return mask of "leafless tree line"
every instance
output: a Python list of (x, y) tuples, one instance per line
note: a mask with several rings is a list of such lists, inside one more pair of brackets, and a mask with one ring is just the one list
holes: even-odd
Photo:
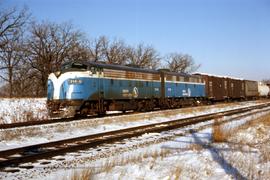
[(142, 68), (155, 69), (162, 67), (170, 69), (176, 72), (191, 72), (200, 67), (194, 63), (193, 58), (189, 55), (178, 53), (172, 53), (162, 58), (159, 53), (154, 47), (141, 43), (135, 47), (128, 45), (122, 40), (117, 39), (111, 40), (104, 36), (93, 39), (88, 39), (83, 32), (77, 30), (69, 23), (58, 24), (50, 22), (40, 22), (32, 21), (27, 9), (18, 10), (14, 8), (9, 10), (0, 10), (0, 77), (2, 86), (0, 90), (0, 96), (17, 97), (40, 97), (46, 95), (47, 80), (48, 74), (60, 68), (61, 64), (71, 61), (100, 61), (111, 64), (117, 64), (134, 66)]
[(266, 84), (270, 85), (270, 79), (263, 79), (262, 82)]

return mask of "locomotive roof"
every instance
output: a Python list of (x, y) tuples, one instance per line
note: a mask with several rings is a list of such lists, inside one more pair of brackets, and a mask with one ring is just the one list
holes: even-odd
[(92, 66), (104, 68), (110, 69), (123, 70), (133, 71), (140, 72), (153, 73), (157, 74), (159, 72), (155, 70), (154, 70), (139, 68), (127, 66), (112, 64), (107, 64), (98, 62), (94, 62), (93, 61), (89, 62), (85, 62), (83, 63), (89, 66)]
[(242, 78), (238, 78), (230, 76), (215, 75), (213, 74), (198, 72), (192, 73), (195, 75), (202, 75), (215, 77), (222, 78), (228, 78), (238, 80), (245, 80)]
[[(140, 72), (151, 73), (158, 74), (161, 72), (158, 70), (145, 69), (141, 68), (133, 67), (121, 65), (111, 64), (107, 64), (99, 62), (88, 61), (80, 62), (74, 62), (76, 61), (70, 63), (80, 63), (89, 67), (96, 67), (112, 69), (119, 70), (131, 71)], [(166, 74), (178, 76), (192, 76), (196, 77), (198, 76), (184, 73), (179, 73), (167, 71), (161, 71), (164, 72)]]
[(170, 72), (164, 72), (167, 74), (177, 76), (179, 75), (189, 77), (197, 77), (200, 75), (190, 74), (178, 72), (180, 73), (177, 72), (174, 72), (168, 71)]

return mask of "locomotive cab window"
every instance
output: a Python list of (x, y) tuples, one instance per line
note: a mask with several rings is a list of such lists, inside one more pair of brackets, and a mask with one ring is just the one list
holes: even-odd
[(90, 70), (93, 74), (96, 74), (97, 70), (95, 67), (91, 67)]
[(87, 70), (87, 65), (80, 63), (75, 62), (71, 63), (68, 63), (61, 66), (61, 71), (74, 70)]

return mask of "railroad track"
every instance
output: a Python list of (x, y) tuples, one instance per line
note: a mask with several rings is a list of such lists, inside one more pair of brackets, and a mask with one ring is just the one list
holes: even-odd
[[(64, 123), (73, 121), (77, 121), (87, 119), (93, 119), (98, 117), (102, 117), (115, 116), (128, 115), (137, 113), (135, 114), (145, 113), (143, 112), (134, 112), (130, 111), (132, 112), (118, 113), (111, 114), (100, 116), (96, 115), (86, 116), (87, 117), (80, 116), (64, 118), (56, 118), (43, 120), (39, 120), (23, 122), (14, 123), (4, 124), (0, 124), (0, 130), (3, 129), (9, 129), (21, 127), (27, 127), (37, 125), (42, 125), (58, 123)], [(157, 109), (150, 112), (158, 111), (161, 109)], [(219, 104), (224, 104), (222, 103), (216, 103)], [(189, 108), (189, 106), (186, 107)], [(183, 109), (182, 107), (181, 109)]]
[(0, 151), (0, 169), (4, 169), (6, 167), (15, 167), (22, 163), (32, 162), (39, 159), (49, 158), (55, 156), (64, 154), (68, 152), (72, 152), (98, 146), (105, 143), (112, 143), (123, 139), (141, 135), (146, 133), (166, 131), (169, 130), (182, 127), (189, 125), (207, 121), (214, 119), (220, 118), (226, 116), (230, 116), (247, 112), (253, 110), (257, 109), (261, 109), (261, 111), (269, 111), (269, 109), (266, 110), (262, 108), (270, 107), (270, 103), (264, 103), (266, 104), (255, 105), (248, 107), (231, 110), (192, 117), (180, 119), (164, 122), (145, 125), (123, 129), (95, 134), (73, 138), (68, 139), (33, 145)]

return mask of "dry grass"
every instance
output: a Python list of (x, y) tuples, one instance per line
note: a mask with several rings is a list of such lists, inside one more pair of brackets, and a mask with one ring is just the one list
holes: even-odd
[[(258, 153), (251, 152), (249, 153), (247, 152), (241, 156), (236, 152), (232, 152), (231, 156), (227, 156), (227, 160), (243, 173), (248, 179), (269, 179), (270, 175), (269, 167), (270, 155), (269, 133), (270, 125), (270, 113), (261, 117), (257, 118), (237, 127), (231, 128), (233, 129), (228, 129), (227, 123), (223, 125), (218, 125), (218, 121), (216, 122), (216, 126), (213, 127), (213, 139), (219, 142), (223, 142), (227, 140), (231, 142), (232, 141), (237, 144), (242, 144), (239, 146), (239, 151), (254, 151), (254, 149), (257, 149)], [(251, 132), (254, 137), (253, 140), (243, 138), (238, 142), (237, 137), (235, 142), (234, 136), (237, 136), (237, 132), (243, 132), (247, 130)], [(259, 152), (259, 160), (257, 155)], [(254, 128), (255, 132), (252, 130)], [(252, 129), (249, 128), (252, 127)]]
[(178, 166), (179, 167), (173, 168), (170, 172), (169, 179), (175, 179), (176, 180), (181, 179), (181, 174), (183, 170), (182, 167)]
[(199, 151), (203, 150), (203, 149), (202, 145), (198, 144), (190, 144), (188, 148), (189, 149), (193, 151)]
[[(146, 151), (139, 153), (134, 153), (126, 155), (117, 156), (105, 159), (99, 163), (94, 166), (98, 167), (99, 168), (92, 169), (88, 169), (81, 171), (74, 171), (71, 177), (71, 180), (86, 179), (93, 179), (95, 174), (104, 173), (102, 172), (109, 173), (112, 171), (114, 167), (119, 166), (124, 166), (128, 164), (136, 164), (142, 162), (143, 162), (144, 159), (151, 158), (152, 163), (151, 164), (150, 169), (152, 169), (155, 165), (158, 158), (162, 159), (168, 155), (171, 151), (166, 149), (162, 149), (160, 150), (154, 150)], [(172, 172), (177, 175), (180, 174), (175, 171)], [(127, 175), (122, 173), (121, 176), (124, 176)]]
[[(270, 114), (268, 114), (253, 120), (248, 121), (245, 123), (234, 127), (230, 126), (230, 122), (224, 123), (220, 122), (223, 120), (219, 119), (215, 119), (213, 125), (212, 130), (213, 128), (212, 137), (213, 142), (226, 142), (230, 136), (234, 134), (236, 132), (242, 129), (246, 129), (247, 128), (256, 126), (258, 123), (262, 123), (267, 126), (270, 126)], [(259, 129), (257, 129), (259, 135), (260, 134), (264, 134), (266, 133)]]
[(87, 170), (83, 170), (79, 172), (80, 171), (74, 171), (71, 176), (70, 180), (89, 180), (93, 179), (93, 173), (91, 169), (85, 169)]
[[(262, 123), (267, 126), (270, 126), (270, 114), (266, 115), (256, 120)], [(258, 122), (253, 122), (256, 123)]]
[(213, 142), (226, 142), (229, 136), (232, 131), (231, 129), (226, 129), (224, 125), (222, 123), (221, 124), (219, 119), (215, 119), (214, 122), (213, 127), (212, 138)]
[[(3, 116), (10, 116), (11, 122), (12, 123), (26, 122), (33, 121), (40, 121), (49, 119), (49, 116), (47, 115), (42, 115), (42, 110), (38, 109), (35, 115), (33, 111), (25, 111), (19, 114), (15, 115), (11, 115), (7, 113), (3, 113)], [(5, 123), (7, 122), (4, 122), (4, 118), (0, 118), (0, 123), (4, 124)]]
[(270, 161), (270, 147), (268, 142), (268, 145), (264, 146), (261, 147), (260, 151), (261, 155), (260, 158), (262, 163), (265, 163)]

